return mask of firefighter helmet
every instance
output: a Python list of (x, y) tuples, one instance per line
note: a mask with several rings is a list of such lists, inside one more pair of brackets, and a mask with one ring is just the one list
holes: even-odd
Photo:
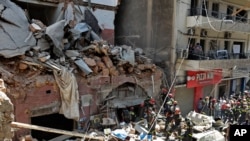
[(167, 95), (171, 98), (174, 96), (172, 95), (174, 94), (170, 93)]
[(175, 114), (180, 114), (180, 108), (176, 108), (175, 110)]

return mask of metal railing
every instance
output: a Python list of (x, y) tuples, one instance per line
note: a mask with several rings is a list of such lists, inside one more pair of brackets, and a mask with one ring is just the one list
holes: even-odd
[(223, 56), (219, 56), (215, 53), (205, 53), (201, 54), (189, 53), (187, 57), (187, 59), (194, 60), (214, 60), (229, 59), (227, 60), (232, 59), (245, 59), (250, 58), (250, 53), (228, 53), (228, 54)]
[(206, 13), (205, 9), (201, 8), (192, 8), (187, 10), (189, 11), (188, 13), (190, 14), (187, 16), (198, 16), (198, 15), (211, 17), (212, 18), (216, 18), (221, 20), (225, 19), (223, 20), (233, 20), (235, 22), (250, 23), (250, 19), (245, 18), (247, 17), (247, 15), (243, 16), (239, 16), (237, 15), (235, 16), (229, 15), (225, 13), (218, 11), (207, 10), (207, 11)]

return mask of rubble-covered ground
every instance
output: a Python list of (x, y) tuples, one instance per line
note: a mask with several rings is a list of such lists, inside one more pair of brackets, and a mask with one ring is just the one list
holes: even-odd
[[(133, 75), (139, 78), (147, 77), (156, 71), (157, 67), (150, 58), (147, 58), (142, 49), (124, 45), (120, 46), (111, 45), (107, 42), (101, 39), (98, 28), (83, 19), (75, 21), (72, 3), (66, 4), (66, 9), (69, 14), (62, 20), (48, 26), (38, 19), (28, 20), (24, 11), (16, 5), (10, 1), (4, 0), (0, 0), (0, 40), (1, 44), (0, 49), (1, 60), (0, 65), (0, 71), (1, 77), (4, 81), (7, 87), (6, 94), (14, 99), (25, 99), (28, 91), (37, 86), (42, 79), (46, 79), (49, 85), (50, 79), (56, 79), (61, 92), (69, 92), (64, 89), (63, 79), (59, 77), (65, 74), (64, 78), (76, 80), (69, 76), (80, 76), (87, 79), (93, 77), (100, 76), (106, 76)], [(146, 124), (144, 116), (139, 120), (132, 122), (121, 122), (117, 125), (113, 126), (115, 121), (109, 118), (102, 118), (103, 122), (108, 125), (98, 129), (92, 127), (83, 132), (78, 130), (87, 136), (90, 141), (92, 137), (103, 137), (103, 140), (145, 140), (149, 134), (153, 134), (153, 140), (174, 140), (172, 139), (186, 140), (190, 140), (190, 135), (193, 131), (200, 132), (212, 130), (211, 119), (207, 116), (191, 112), (188, 118), (182, 117), (179, 112), (176, 115), (180, 121), (178, 125), (174, 119), (165, 127), (166, 118), (159, 109), (155, 109), (155, 111), (146, 112), (149, 117), (154, 112), (152, 123)], [(8, 98), (2, 98), (9, 103), (5, 105), (9, 107), (8, 112), (2, 111), (3, 107), (0, 106), (0, 127), (6, 127), (4, 130), (0, 128), (0, 138), (4, 137), (8, 138), (12, 135), (10, 130), (6, 131), (5, 129), (9, 129), (9, 124), (13, 119), (11, 114), (13, 108)], [(68, 115), (64, 112), (65, 116), (74, 119), (80, 116), (76, 114)], [(20, 140), (35, 140), (29, 135), (20, 138)], [(70, 93), (78, 94), (76, 84), (72, 84), (73, 91)], [(7, 114), (8, 120), (2, 117), (3, 113)], [(84, 138), (75, 138), (71, 140), (84, 140)], [(72, 102), (72, 108), (77, 102)], [(153, 124), (155, 129), (151, 128)], [(147, 109), (146, 107), (140, 107)]]

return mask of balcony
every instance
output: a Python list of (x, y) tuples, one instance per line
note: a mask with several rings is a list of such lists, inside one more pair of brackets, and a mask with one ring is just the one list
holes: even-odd
[(207, 29), (211, 29), (211, 24), (215, 29), (223, 31), (235, 31), (239, 32), (248, 33), (250, 32), (250, 19), (247, 19), (243, 17), (235, 16), (228, 15), (224, 13), (213, 11), (209, 11), (208, 9), (207, 14), (204, 9), (201, 9), (197, 8), (195, 9), (189, 9), (190, 16), (187, 16), (186, 21), (186, 27), (190, 28), (191, 27), (197, 27)]
[(250, 60), (246, 55), (236, 54), (238, 55), (233, 54), (229, 54), (227, 58), (216, 58), (212, 59), (206, 56), (207, 55), (199, 56), (197, 57), (200, 59), (194, 60), (195, 59), (182, 58), (178, 58), (176, 64), (176, 74), (177, 72), (176, 83), (178, 85), (187, 83), (186, 82), (186, 71), (189, 70), (205, 70), (222, 69), (222, 74), (224, 79), (232, 79), (236, 78), (249, 77), (250, 67)]

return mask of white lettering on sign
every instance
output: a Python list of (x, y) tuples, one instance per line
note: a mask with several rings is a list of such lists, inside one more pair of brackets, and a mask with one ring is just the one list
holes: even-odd
[(234, 135), (235, 136), (242, 136), (247, 133), (247, 130), (245, 129), (236, 129)]
[(209, 79), (213, 79), (214, 77), (214, 76), (213, 72), (206, 72), (202, 73), (196, 74), (196, 80), (201, 81)]

